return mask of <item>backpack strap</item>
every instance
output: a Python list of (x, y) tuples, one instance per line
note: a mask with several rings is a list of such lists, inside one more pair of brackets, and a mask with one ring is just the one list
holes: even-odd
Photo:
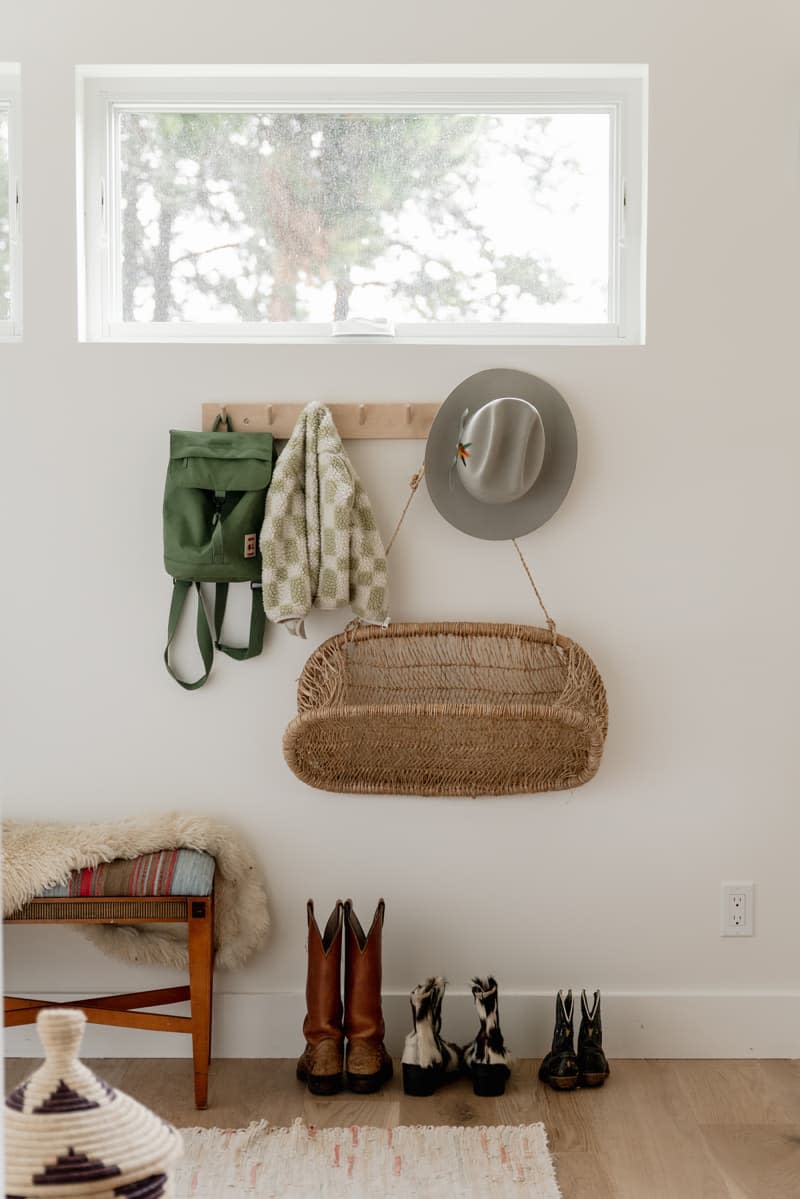
[[(230, 657), (240, 661), (258, 656), (262, 651), (265, 626), (265, 614), (261, 597), (261, 583), (251, 583), (252, 602), (248, 645), (242, 648), (227, 646), (220, 639), (227, 601), (228, 583), (217, 583), (215, 591), (214, 616), (214, 636), (213, 640), (199, 582), (175, 579), (168, 621), (168, 639), (164, 654), (164, 659), (168, 672), (184, 689), (191, 690), (202, 687), (208, 679), (213, 662), (215, 647)], [(204, 674), (192, 683), (178, 677), (169, 660), (169, 650), (175, 635), (192, 585), (197, 589), (196, 639), (204, 667)]]
[[(170, 675), (185, 689), (192, 690), (203, 686), (208, 679), (213, 662), (214, 650), (209, 623), (203, 602), (199, 583), (175, 579), (168, 621), (168, 639), (164, 654), (164, 661)], [(196, 629), (197, 642), (205, 670), (203, 675), (194, 682), (188, 682), (181, 679), (174, 670), (169, 661), (169, 651), (191, 588), (193, 584), (197, 591), (197, 606)]]
[(251, 582), (251, 614), (248, 646), (241, 648), (231, 647), (224, 644), (220, 640), (228, 593), (228, 582), (216, 583), (214, 617), (215, 645), (218, 650), (239, 661), (246, 660), (260, 655), (262, 651), (265, 626), (265, 613), (262, 601), (261, 583)]

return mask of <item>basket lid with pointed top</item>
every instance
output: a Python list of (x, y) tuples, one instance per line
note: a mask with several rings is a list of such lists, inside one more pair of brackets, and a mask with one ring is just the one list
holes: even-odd
[(135, 1100), (96, 1077), (77, 1057), (86, 1019), (82, 1011), (70, 1009), (45, 1009), (39, 1012), (36, 1025), (46, 1054), (43, 1064), (7, 1097), (5, 1106), (6, 1196), (15, 1199), (46, 1195), (54, 1199), (77, 1199), (84, 1196), (96, 1199), (165, 1199), (171, 1193), (170, 1166), (182, 1153), (181, 1139), (176, 1130)]

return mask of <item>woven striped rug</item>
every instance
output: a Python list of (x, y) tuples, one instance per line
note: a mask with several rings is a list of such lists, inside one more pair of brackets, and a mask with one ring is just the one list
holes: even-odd
[(382, 1199), (387, 1196), (420, 1199), (497, 1199), (559, 1199), (560, 1194), (543, 1124), (470, 1128), (401, 1126), (393, 1129), (358, 1127), (323, 1129), (307, 1126), (297, 1119), (292, 1127), (272, 1127), (261, 1121), (241, 1130), (181, 1129), (186, 1155), (177, 1165), (175, 1199), (235, 1199), (252, 1196), (280, 1199)]

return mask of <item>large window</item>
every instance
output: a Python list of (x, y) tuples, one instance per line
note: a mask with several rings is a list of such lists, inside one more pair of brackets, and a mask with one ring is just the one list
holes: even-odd
[(20, 217), (21, 192), (19, 136), (19, 73), (17, 67), (0, 63), (0, 339), (19, 336), (21, 329), (20, 309), (21, 305)]
[(645, 72), (632, 69), (624, 79), (596, 69), (591, 76), (549, 77), (529, 67), (446, 75), (446, 68), (386, 68), (379, 78), (341, 67), (321, 76), (319, 67), (253, 75), (131, 77), (84, 72), (85, 335), (91, 338), (199, 338), (316, 339), (376, 335), (388, 340), (641, 340)]

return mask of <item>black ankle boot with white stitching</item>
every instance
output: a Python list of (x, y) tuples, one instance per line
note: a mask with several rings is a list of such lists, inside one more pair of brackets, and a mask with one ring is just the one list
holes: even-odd
[(511, 1056), (505, 1046), (499, 1023), (498, 996), (498, 985), (493, 977), (481, 978), (477, 977), (472, 980), (472, 991), (480, 1024), (480, 1028), (473, 1042), (464, 1050), (464, 1063), (471, 1076), (474, 1094), (481, 1096), (498, 1096), (504, 1094), (506, 1082), (510, 1075)]
[(556, 1090), (571, 1090), (577, 1087), (579, 1080), (579, 1068), (574, 1049), (573, 1004), (572, 992), (570, 989), (565, 996), (563, 991), (559, 991), (556, 1000), (555, 1024), (551, 1050), (544, 1058), (539, 1069), (539, 1078)]
[(611, 1071), (602, 1046), (602, 1028), (599, 989), (594, 992), (591, 1007), (589, 1003), (586, 991), (581, 992), (581, 1007), (582, 1017), (578, 1035), (578, 1046), (577, 1057), (579, 1072), (580, 1086), (593, 1087), (602, 1086)]

